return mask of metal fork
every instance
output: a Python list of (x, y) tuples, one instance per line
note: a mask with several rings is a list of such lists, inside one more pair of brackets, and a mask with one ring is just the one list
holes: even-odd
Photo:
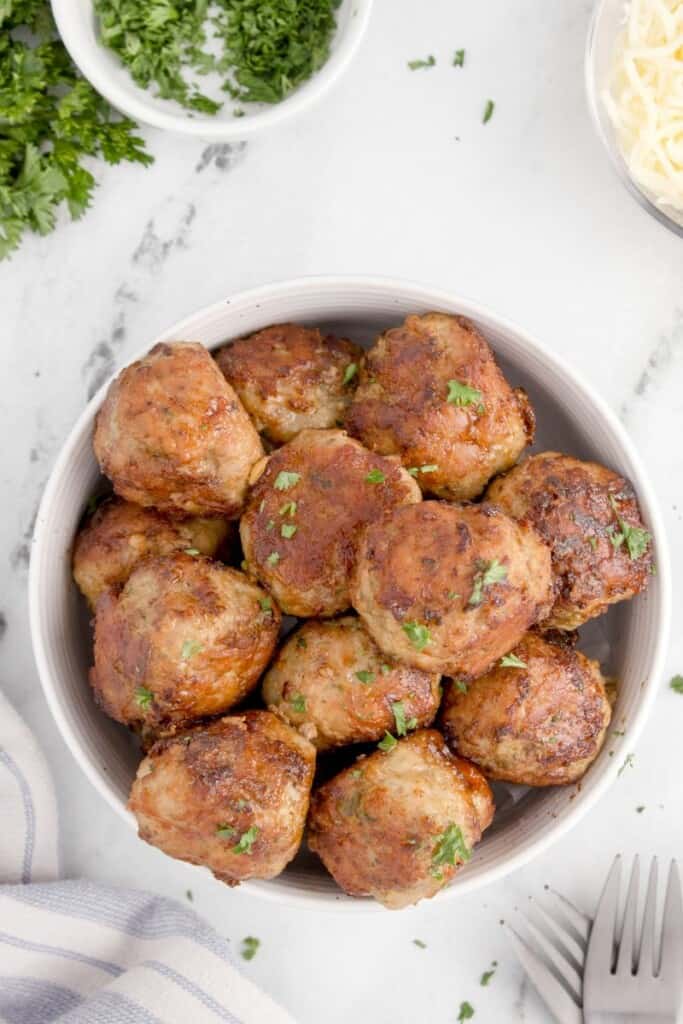
[(653, 859), (650, 869), (642, 928), (638, 928), (637, 916), (639, 879), (639, 860), (635, 858), (630, 880), (621, 929), (617, 929), (621, 864), (621, 858), (617, 856), (608, 875), (589, 938), (584, 979), (584, 1015), (587, 1024), (674, 1024), (678, 1019), (683, 999), (683, 906), (678, 866), (673, 860), (669, 871), (659, 942), (656, 929), (658, 860)]

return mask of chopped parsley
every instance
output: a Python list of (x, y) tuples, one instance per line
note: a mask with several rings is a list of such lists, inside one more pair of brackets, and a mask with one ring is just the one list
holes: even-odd
[(236, 854), (247, 854), (251, 855), (252, 851), (252, 847), (259, 833), (259, 829), (255, 826), (251, 826), (247, 831), (243, 833), (238, 842), (232, 849), (232, 852)]
[(440, 870), (440, 866), (445, 865), (456, 866), (456, 858), (461, 862), (467, 862), (471, 857), (471, 851), (467, 846), (461, 828), (453, 822), (437, 839), (432, 852), (432, 875), (439, 880), (443, 879), (443, 874)]
[(407, 736), (408, 731), (415, 729), (417, 725), (417, 719), (413, 717), (406, 721), (404, 705), (402, 701), (396, 701), (391, 704), (391, 709), (394, 717), (396, 728), (397, 737)]
[(228, 824), (219, 824), (216, 828), (216, 835), (221, 838), (226, 839), (232, 838), (236, 835), (236, 829)]
[(281, 536), (286, 539), (291, 539), (296, 533), (298, 528), (296, 524), (282, 524), (281, 529)]
[(433, 67), (436, 63), (436, 60), (434, 56), (430, 54), (426, 59), (416, 59), (408, 62), (408, 66), (410, 70), (414, 70)]
[(598, 545), (598, 541), (596, 535), (589, 535), (587, 538), (588, 542), (594, 551), (597, 550)]
[(289, 501), (281, 506), (279, 510), (280, 516), (288, 517), (292, 517), (296, 514), (297, 508), (297, 501)]
[(491, 119), (493, 115), (495, 107), (495, 103), (490, 98), (486, 103), (482, 120), (482, 124), (487, 124)]
[(501, 667), (522, 668), (526, 668), (528, 665), (512, 653), (502, 656), (499, 663)]
[(188, 660), (203, 650), (203, 646), (195, 640), (184, 640), (181, 650), (181, 660)]
[(449, 591), (447, 595), (447, 596), (449, 600), (454, 600), (460, 598), (461, 596), (460, 594), (454, 591)]
[(193, 895), (192, 891), (188, 889), (185, 894), (188, 901), (193, 902)]
[(648, 531), (640, 527), (635, 527), (627, 523), (619, 513), (617, 503), (613, 495), (609, 495), (609, 499), (616, 516), (619, 527), (619, 533), (611, 528), (610, 540), (616, 551), (625, 542), (631, 559), (635, 560), (643, 555), (647, 549), (651, 540), (651, 536)]
[(152, 691), (142, 686), (136, 687), (135, 694), (134, 693), (136, 703), (140, 709), (145, 710), (149, 708), (153, 701), (154, 695)]
[(463, 1001), (460, 1006), (457, 1022), (460, 1024), (465, 1021), (473, 1018), (475, 1012), (474, 1009), (468, 1001)]
[(195, 547), (192, 547), (184, 549), (184, 553), (191, 556), (196, 556), (200, 555), (200, 550)]
[(465, 681), (458, 679), (454, 679), (453, 684), (460, 693), (466, 694), (468, 691), (468, 685)]
[(273, 519), (269, 519), (267, 523), (266, 529), (269, 532), (273, 530), (275, 526), (275, 523)]
[(356, 677), (361, 683), (368, 684), (372, 683), (374, 681), (375, 675), (373, 671), (369, 670), (361, 670), (355, 673)]
[(305, 713), (306, 709), (306, 701), (305, 697), (301, 694), (296, 694), (289, 702), (292, 708), (295, 713)]
[(366, 482), (374, 484), (379, 484), (385, 482), (385, 474), (381, 470), (377, 469), (373, 469), (366, 475), (365, 480)]
[(618, 777), (622, 775), (626, 768), (633, 767), (634, 763), (634, 753), (629, 753), (624, 760), (624, 761), (618, 771)]
[(280, 560), (280, 554), (276, 551), (272, 551), (266, 559), (267, 564), (274, 566), (278, 564)]
[(247, 936), (242, 941), (240, 953), (243, 959), (249, 961), (253, 959), (260, 945), (260, 941), (258, 938), (251, 936)]
[(683, 676), (679, 675), (675, 675), (670, 681), (670, 688), (675, 692), (679, 694), (683, 694)]
[(403, 624), (402, 628), (416, 650), (421, 651), (431, 642), (431, 636), (427, 627), (417, 622), (414, 621)]
[(496, 969), (498, 965), (497, 961), (493, 960), (491, 966), (489, 970), (483, 972), (480, 978), (480, 985), (483, 987), (487, 987), (495, 974)]
[(465, 57), (466, 53), (465, 49), (459, 49), (455, 51), (452, 64), (456, 67), (463, 67), (465, 63)]
[(307, 649), (307, 642), (305, 637), (299, 634), (296, 639), (296, 645), (298, 649)]
[(427, 948), (427, 944), (423, 941), (419, 939), (413, 939), (412, 941), (414, 945), (421, 949), (425, 949)]
[(392, 734), (385, 730), (385, 734), (383, 738), (378, 744), (378, 748), (384, 752), (391, 752), (396, 746), (398, 741)]
[(418, 467), (410, 467), (407, 471), (411, 476), (416, 477), (418, 473), (427, 474), (437, 472), (440, 467), (436, 464), (428, 464)]
[(380, 669), (381, 673), (386, 676), (390, 674), (392, 670), (390, 665), (386, 664), (381, 664)]
[(259, 598), (259, 603), (261, 610), (264, 615), (272, 615), (272, 601), (270, 597)]
[(640, 814), (644, 812), (645, 809), (645, 805), (638, 805), (640, 806), (636, 807), (636, 812)]
[(474, 404), (478, 405), (482, 405), (482, 392), (472, 387), (457, 380), (449, 380), (447, 402), (458, 407), (462, 407)]
[(350, 383), (356, 375), (358, 370), (358, 365), (354, 362), (350, 362), (346, 367), (344, 373), (342, 382), (344, 386)]
[(479, 559), (476, 564), (477, 570), (474, 577), (472, 590), (468, 602), (468, 606), (473, 607), (479, 606), (483, 600), (485, 590), (491, 586), (506, 579), (507, 575), (507, 568), (496, 559), (487, 562)]
[(286, 491), (297, 484), (301, 478), (300, 473), (285, 471), (280, 471), (277, 476), (274, 482), (274, 486), (277, 490)]

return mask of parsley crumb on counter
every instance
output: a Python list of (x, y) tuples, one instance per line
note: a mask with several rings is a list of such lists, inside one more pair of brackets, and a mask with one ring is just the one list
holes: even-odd
[(482, 124), (487, 124), (491, 119), (493, 115), (495, 108), (495, 103), (490, 98), (486, 103), (482, 120)]
[(430, 54), (426, 59), (416, 59), (408, 62), (408, 68), (411, 70), (423, 69), (432, 67), (436, 64), (436, 60), (434, 56)]
[(471, 1004), (467, 1001), (463, 1001), (460, 1006), (459, 1013), (457, 1019), (458, 1024), (472, 1018), (475, 1012)]
[(679, 694), (683, 694), (683, 676), (679, 675), (675, 675), (670, 681), (670, 688), (675, 692)]
[(242, 958), (248, 961), (252, 960), (256, 954), (260, 945), (260, 941), (258, 938), (251, 936), (247, 936), (242, 941), (241, 950), (240, 950)]

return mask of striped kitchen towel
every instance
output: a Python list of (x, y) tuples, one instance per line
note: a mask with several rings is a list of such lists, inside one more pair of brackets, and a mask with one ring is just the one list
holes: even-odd
[(30, 731), (0, 692), (0, 901), (0, 1023), (7, 1024), (187, 1024), (191, 1022), (242, 1024), (294, 1024), (293, 1019), (239, 972), (227, 942), (190, 910), (173, 901), (150, 894), (78, 880), (59, 880), (57, 802), (46, 763)]

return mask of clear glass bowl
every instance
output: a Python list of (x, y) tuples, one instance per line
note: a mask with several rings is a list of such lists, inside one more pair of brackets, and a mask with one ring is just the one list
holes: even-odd
[(679, 236), (683, 238), (683, 212), (658, 205), (634, 180), (622, 155), (613, 125), (602, 99), (602, 94), (608, 79), (616, 39), (623, 25), (626, 0), (596, 0), (588, 35), (585, 63), (586, 86), (589, 106), (597, 133), (603, 144), (613, 166), (622, 182), (642, 207), (657, 220)]

